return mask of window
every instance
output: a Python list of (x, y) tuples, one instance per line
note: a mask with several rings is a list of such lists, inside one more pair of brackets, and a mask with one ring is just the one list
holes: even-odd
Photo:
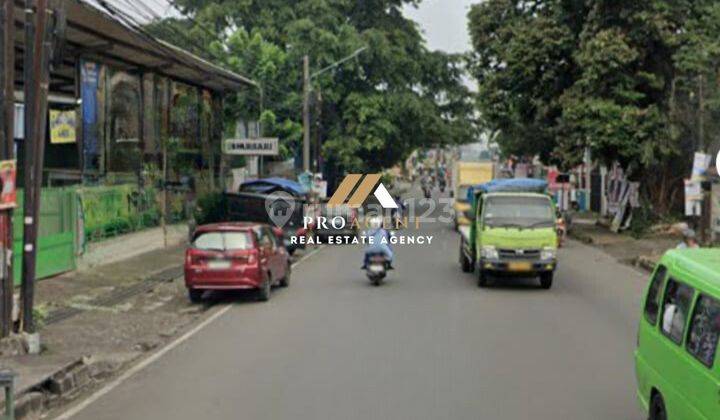
[(273, 246), (270, 238), (267, 233), (267, 229), (259, 228), (255, 230), (259, 246), (263, 248), (269, 247)]
[(697, 301), (691, 322), (687, 345), (687, 351), (708, 367), (712, 367), (720, 334), (720, 301), (706, 296), (701, 296)]
[(210, 232), (201, 234), (194, 239), (193, 243), (193, 247), (197, 249), (204, 250), (223, 250), (223, 242), (222, 233), (218, 232)]
[(252, 248), (252, 244), (249, 235), (245, 232), (224, 232), (225, 245), (225, 249), (230, 250), (246, 250)]
[(203, 233), (196, 237), (192, 244), (194, 248), (202, 250), (215, 250), (219, 251), (232, 250), (243, 250), (250, 249), (252, 246), (249, 236), (246, 232), (210, 232), (206, 233)]
[(545, 197), (519, 196), (494, 196), (487, 199), (484, 205), (484, 222), (491, 227), (512, 227), (527, 228), (547, 226), (554, 226), (555, 222), (555, 216), (550, 200)]
[(656, 325), (657, 321), (660, 304), (660, 293), (667, 272), (667, 268), (661, 264), (655, 272), (648, 290), (647, 297), (645, 304), (645, 309), (644, 309), (646, 318), (652, 325)]
[(265, 228), (263, 229), (264, 233), (264, 236), (269, 247), (273, 249), (275, 249), (277, 245), (276, 238), (273, 232), (270, 228)]
[(662, 332), (673, 341), (678, 344), (682, 342), (686, 321), (688, 319), (689, 311), (694, 294), (694, 290), (690, 287), (671, 278), (668, 282), (663, 302)]

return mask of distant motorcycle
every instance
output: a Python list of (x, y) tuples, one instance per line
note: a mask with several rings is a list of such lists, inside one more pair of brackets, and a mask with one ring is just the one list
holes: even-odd
[(431, 188), (428, 186), (423, 186), (423, 190), (424, 196), (426, 199), (430, 199), (431, 197)]
[(370, 253), (368, 256), (368, 262), (366, 268), (366, 274), (368, 278), (374, 286), (378, 286), (382, 283), (384, 278), (386, 277), (389, 266), (389, 262), (384, 253)]

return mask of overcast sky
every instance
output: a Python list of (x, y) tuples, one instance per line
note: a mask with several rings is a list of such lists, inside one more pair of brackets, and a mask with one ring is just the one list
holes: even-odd
[(418, 9), (407, 7), (405, 11), (406, 15), (419, 23), (425, 34), (429, 48), (433, 50), (438, 49), (453, 53), (466, 51), (470, 49), (470, 40), (467, 28), (467, 15), (470, 5), (478, 2), (481, 0), (423, 0)]

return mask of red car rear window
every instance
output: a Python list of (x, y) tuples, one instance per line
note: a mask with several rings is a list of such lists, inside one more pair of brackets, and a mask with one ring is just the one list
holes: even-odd
[(193, 247), (202, 250), (218, 250), (222, 251), (229, 250), (246, 250), (252, 248), (252, 241), (248, 232), (206, 232), (198, 235), (193, 242)]

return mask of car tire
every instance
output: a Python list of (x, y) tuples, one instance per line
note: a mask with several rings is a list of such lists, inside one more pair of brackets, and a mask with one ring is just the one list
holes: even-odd
[(460, 263), (462, 271), (466, 273), (472, 272), (473, 268), (471, 261), (464, 255), (462, 248), (462, 243), (461, 241), (460, 250)]
[(257, 292), (257, 297), (259, 301), (263, 302), (267, 302), (270, 298), (272, 285), (269, 277), (267, 273), (263, 277), (263, 282), (261, 286)]
[(487, 287), (489, 282), (488, 281), (488, 276), (487, 272), (479, 268), (478, 273), (478, 282), (477, 280), (478, 287), (483, 288)]
[(188, 296), (190, 301), (195, 304), (200, 303), (202, 302), (202, 298), (204, 293), (204, 290), (192, 289), (188, 289)]
[(651, 400), (649, 410), (649, 420), (667, 420), (667, 412), (665, 408), (664, 401), (661, 394), (659, 392), (654, 394)]
[(280, 280), (279, 285), (281, 287), (285, 288), (289, 286), (291, 274), (291, 267), (292, 267), (289, 261), (288, 261), (286, 269), (285, 276)]
[(553, 279), (553, 272), (551, 271), (549, 272), (545, 272), (540, 274), (540, 282), (541, 288), (545, 289), (549, 289), (552, 287)]

